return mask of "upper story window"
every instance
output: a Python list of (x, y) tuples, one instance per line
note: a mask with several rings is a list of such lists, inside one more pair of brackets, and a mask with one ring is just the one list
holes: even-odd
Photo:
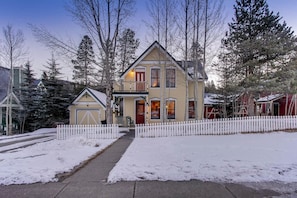
[(158, 68), (152, 68), (151, 71), (151, 87), (155, 87), (156, 88), (160, 87), (160, 69)]
[(174, 68), (169, 68), (167, 69), (166, 70), (166, 88), (174, 88), (176, 85), (176, 73)]

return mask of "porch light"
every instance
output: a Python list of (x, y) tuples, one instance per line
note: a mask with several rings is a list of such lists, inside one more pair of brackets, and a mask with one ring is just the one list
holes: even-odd
[(131, 76), (134, 76), (135, 70), (133, 68), (130, 73)]

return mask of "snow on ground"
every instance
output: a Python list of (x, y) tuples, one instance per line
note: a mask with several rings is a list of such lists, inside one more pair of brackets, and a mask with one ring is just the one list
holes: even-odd
[[(67, 140), (53, 140), (46, 142), (36, 144), (25, 148), (21, 148), (8, 152), (0, 153), (0, 184), (6, 185), (13, 184), (26, 184), (31, 183), (56, 181), (56, 174), (70, 171), (77, 165), (86, 160), (96, 153), (102, 150), (115, 141), (117, 139), (101, 140), (89, 140), (82, 137), (74, 137)], [(50, 130), (45, 129), (35, 133), (46, 133)], [(19, 136), (23, 138), (23, 135)]]
[(24, 140), (36, 137), (45, 136), (56, 135), (56, 128), (41, 128), (43, 129), (39, 129), (33, 132), (21, 134), (12, 135), (12, 136), (1, 135), (0, 138), (0, 143), (12, 142), (18, 140)]
[(119, 181), (152, 180), (158, 180), (162, 181), (171, 180), (178, 181), (195, 179), (207, 181), (232, 182), (261, 182), (268, 181), (291, 182), (297, 182), (297, 133), (291, 133), (280, 132), (276, 133), (256, 134), (244, 134), (221, 136), (202, 136), (180, 137), (158, 138), (136, 138), (132, 143), (123, 156), (110, 173), (108, 179), (111, 183)]

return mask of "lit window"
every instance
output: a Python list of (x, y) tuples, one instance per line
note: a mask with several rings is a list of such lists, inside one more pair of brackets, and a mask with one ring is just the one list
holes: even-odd
[(173, 100), (167, 100), (166, 102), (167, 118), (168, 119), (175, 119), (175, 101)]
[(158, 100), (152, 100), (151, 103), (151, 119), (160, 119), (160, 101)]
[(151, 69), (151, 87), (160, 87), (160, 69), (158, 68), (155, 68)]
[(189, 101), (188, 106), (188, 118), (191, 118), (189, 119), (194, 118), (195, 118), (195, 105), (194, 101)]
[(176, 76), (175, 73), (175, 69), (166, 69), (166, 86), (167, 88), (171, 88), (175, 87)]

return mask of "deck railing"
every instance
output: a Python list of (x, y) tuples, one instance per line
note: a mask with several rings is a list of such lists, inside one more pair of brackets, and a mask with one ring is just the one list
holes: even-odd
[(85, 137), (89, 139), (112, 139), (117, 138), (120, 136), (119, 131), (119, 126), (116, 124), (109, 124), (105, 125), (58, 125), (57, 128), (57, 139), (59, 140), (63, 140), (68, 139), (71, 137), (77, 136), (81, 136)]
[(275, 131), (293, 129), (297, 129), (297, 116), (258, 116), (256, 117), (242, 117), (223, 119), (209, 119), (193, 121), (181, 122), (156, 123), (152, 124), (137, 124), (135, 127), (135, 138), (150, 137), (160, 137), (181, 136), (204, 135), (225, 135), (241, 133), (253, 133)]
[(132, 92), (144, 92), (148, 91), (148, 83), (145, 81), (122, 81), (120, 84), (119, 90), (113, 90), (117, 92), (117, 91)]

